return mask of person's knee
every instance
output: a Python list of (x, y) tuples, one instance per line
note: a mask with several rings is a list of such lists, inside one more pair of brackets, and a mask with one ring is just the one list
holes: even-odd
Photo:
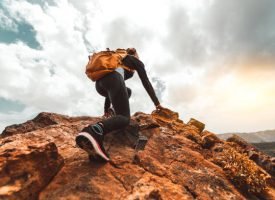
[(130, 115), (129, 117), (125, 117), (125, 126), (128, 126), (130, 123)]
[(120, 115), (120, 119), (121, 123), (123, 126), (124, 127), (128, 126), (130, 123), (130, 116), (126, 116)]

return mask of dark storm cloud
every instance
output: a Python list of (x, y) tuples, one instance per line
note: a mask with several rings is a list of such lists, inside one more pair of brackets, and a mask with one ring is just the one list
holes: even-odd
[[(209, 61), (213, 62), (218, 61), (229, 62), (237, 64), (243, 62), (252, 62), (252, 60), (257, 60), (260, 62), (267, 62), (275, 57), (275, 30), (274, 26), (275, 22), (275, 1), (271, 0), (265, 0), (261, 1), (255, 0), (244, 0), (240, 1), (236, 0), (227, 1), (216, 0), (203, 9), (192, 15), (187, 15), (184, 8), (176, 8), (170, 17), (169, 24), (170, 32), (164, 42), (167, 47), (181, 63), (187, 63), (193, 65), (200, 64), (202, 65)], [(192, 18), (197, 18), (194, 24)]]

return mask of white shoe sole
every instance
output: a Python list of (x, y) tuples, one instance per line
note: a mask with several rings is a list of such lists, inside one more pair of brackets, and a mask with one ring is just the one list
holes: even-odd
[(77, 137), (80, 136), (82, 136), (88, 139), (91, 143), (96, 153), (97, 154), (103, 158), (104, 160), (109, 161), (110, 159), (105, 155), (96, 141), (91, 135), (85, 132), (80, 132)]

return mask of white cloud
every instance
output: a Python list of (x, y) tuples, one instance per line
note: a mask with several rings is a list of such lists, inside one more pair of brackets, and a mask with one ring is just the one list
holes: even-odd
[[(101, 114), (103, 108), (91, 106), (99, 103), (103, 105), (102, 100), (93, 89), (93, 84), (89, 81), (84, 72), (86, 62), (88, 53), (85, 46), (80, 28), (81, 16), (79, 12), (65, 1), (61, 1), (55, 6), (46, 6), (43, 11), (40, 6), (21, 1), (15, 2), (7, 2), (7, 8), (11, 15), (16, 16), (26, 21), (32, 25), (37, 34), (37, 39), (41, 45), (41, 50), (32, 49), (20, 42), (13, 44), (0, 44), (1, 55), (0, 60), (1, 65), (0, 72), (1, 81), (0, 96), (7, 99), (16, 100), (33, 109), (28, 109), (23, 112), (44, 111), (48, 111), (74, 115), (77, 114), (88, 114), (97, 115)], [(22, 118), (18, 117), (17, 119), (27, 120), (31, 114), (18, 113)], [(7, 119), (11, 119), (14, 115), (7, 114)], [(11, 120), (12, 123), (17, 120)]]
[(17, 24), (13, 21), (14, 20), (5, 15), (4, 11), (2, 10), (0, 10), (0, 24), (2, 28), (6, 30), (10, 30), (16, 32), (18, 31), (17, 27), (18, 29)]
[(18, 112), (14, 112), (7, 114), (0, 113), (0, 130), (2, 131), (8, 125), (20, 123), (25, 122), (27, 120), (34, 118), (35, 116), (39, 111), (39, 110), (33, 108), (33, 107), (29, 107), (25, 109), (19, 114)]
[[(36, 38), (42, 49), (35, 50), (20, 42), (12, 44), (0, 44), (0, 77), (1, 81), (0, 97), (21, 102), (27, 107), (22, 113), (6, 114), (1, 114), (0, 119), (7, 119), (2, 122), (2, 126), (26, 120), (35, 113), (42, 111), (48, 111), (74, 115), (100, 115), (103, 111), (103, 98), (95, 92), (94, 85), (86, 76), (84, 71), (88, 53), (94, 50), (99, 50), (108, 47), (112, 48), (133, 46), (137, 48), (141, 58), (145, 63), (148, 76), (152, 78), (157, 77), (166, 89), (159, 88), (158, 92), (162, 97), (162, 104), (178, 112), (186, 122), (191, 117), (197, 118), (206, 123), (210, 130), (221, 132), (240, 130), (246, 131), (273, 128), (274, 110), (269, 99), (275, 98), (270, 91), (274, 91), (274, 50), (273, 46), (275, 34), (273, 26), (275, 20), (271, 1), (221, 1), (180, 1), (156, 0), (148, 1), (144, 0), (131, 2), (124, 0), (113, 1), (99, 0), (92, 1), (62, 0), (56, 0), (55, 3), (33, 4), (23, 0), (18, 1), (4, 0), (3, 4), (10, 16), (5, 15), (0, 10), (0, 23), (12, 29), (17, 29), (12, 19), (30, 24), (36, 32)], [(133, 79), (125, 82), (133, 91), (131, 101), (131, 112), (141, 111), (148, 112), (153, 110), (154, 106), (136, 74)]]

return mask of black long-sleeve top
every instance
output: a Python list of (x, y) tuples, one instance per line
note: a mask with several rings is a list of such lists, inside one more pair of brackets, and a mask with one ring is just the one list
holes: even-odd
[[(143, 62), (133, 56), (129, 55), (127, 55), (122, 61), (124, 65), (129, 67), (137, 72), (142, 83), (144, 87), (154, 104), (156, 106), (160, 104), (150, 81), (148, 78)], [(133, 77), (134, 74), (135, 73), (127, 70), (124, 70), (124, 80), (126, 80), (132, 77)], [(110, 102), (109, 98), (106, 98), (105, 101), (104, 109), (106, 113), (107, 110), (110, 106)]]
[[(127, 55), (123, 62), (125, 65), (130, 67), (137, 71), (137, 72), (142, 83), (144, 87), (154, 104), (156, 106), (160, 104), (150, 81), (148, 78), (145, 68), (144, 64), (138, 59), (133, 56), (131, 56)], [(134, 74), (129, 71), (125, 70), (125, 74), (124, 79), (127, 80), (127, 79), (132, 77), (133, 75)], [(131, 57), (131, 59), (129, 59), (127, 58)]]

